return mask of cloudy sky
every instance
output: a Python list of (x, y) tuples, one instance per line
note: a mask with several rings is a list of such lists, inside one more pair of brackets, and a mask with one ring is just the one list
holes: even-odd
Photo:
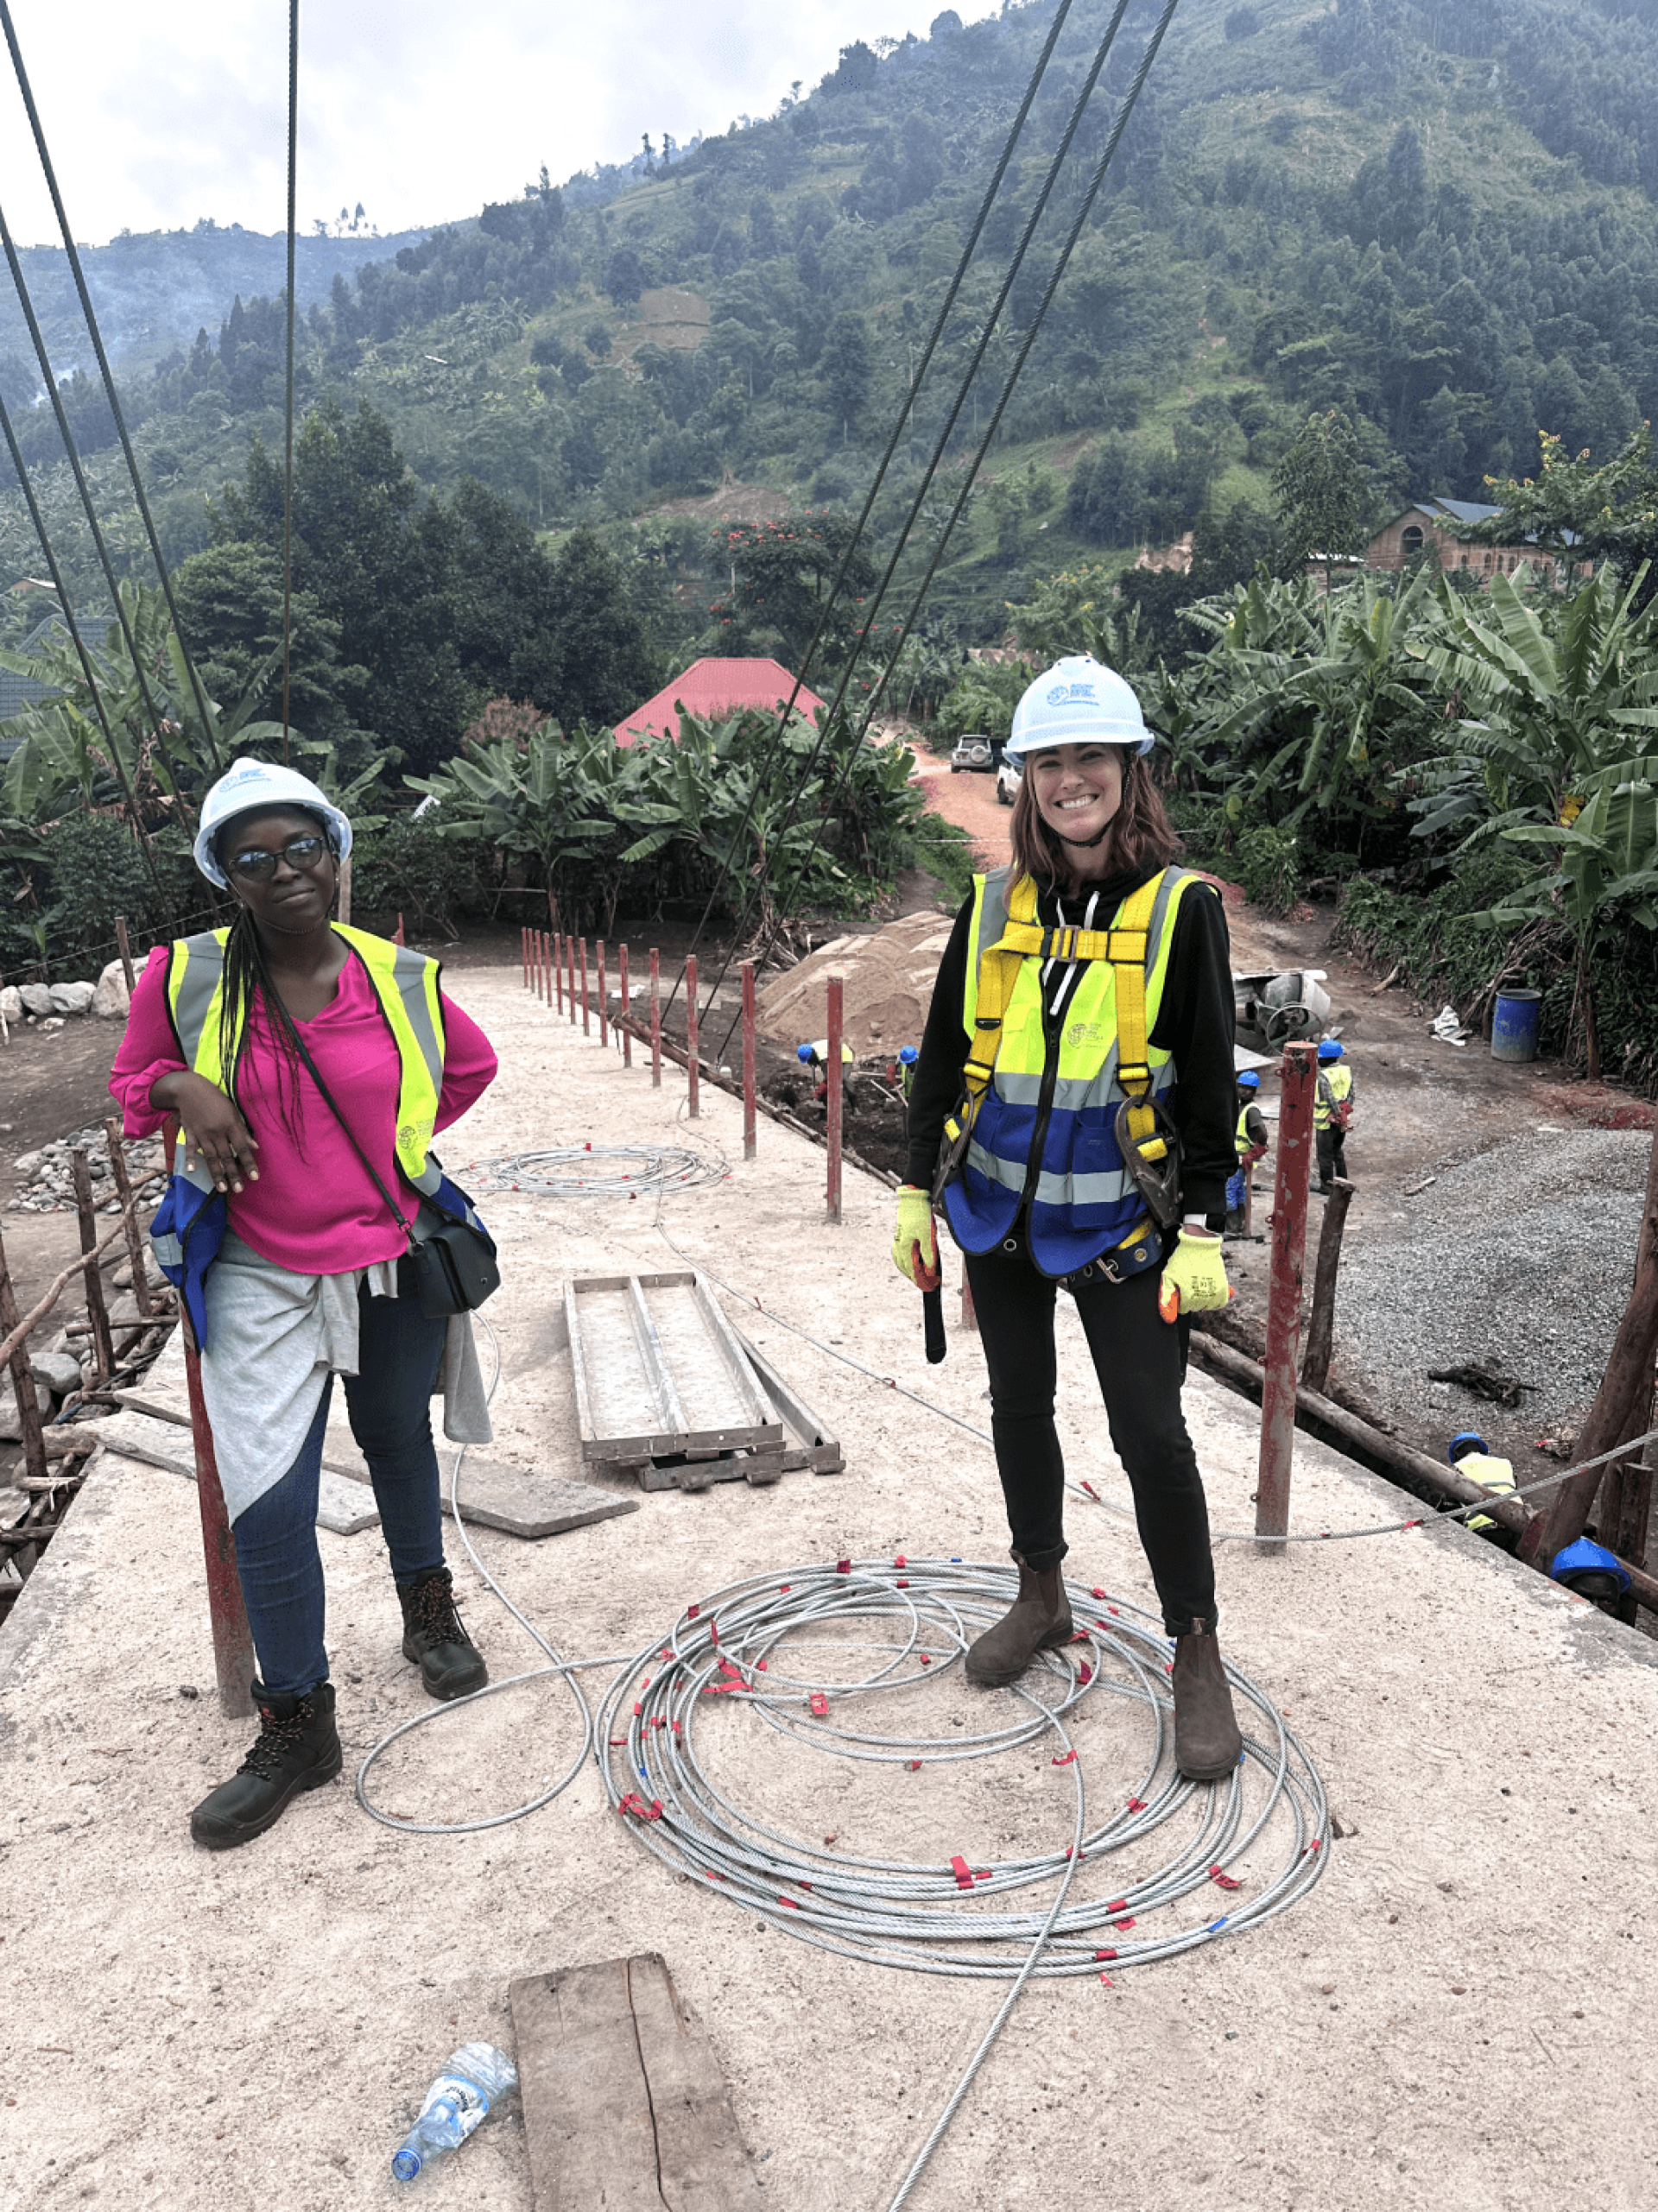
[[(301, 0), (300, 227), (359, 202), (383, 232), (467, 215), (487, 199), (514, 196), (544, 161), (556, 181), (600, 160), (628, 159), (645, 131), (683, 140), (772, 110), (796, 78), (814, 85), (850, 40), (925, 31), (946, 0), (602, 0), (535, 5), (529, 0)], [(102, 243), (118, 231), (189, 226), (204, 215), (270, 232), (285, 224), (287, 5), (275, 0), (11, 0), (12, 15), (74, 232), (82, 242)], [(19, 240), (43, 243), (57, 235), (9, 66), (0, 88), (0, 201)], [(965, 21), (989, 11), (957, 0)]]

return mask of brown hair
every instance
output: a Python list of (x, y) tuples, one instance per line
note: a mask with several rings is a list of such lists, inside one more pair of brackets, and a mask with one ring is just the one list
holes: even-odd
[[(1145, 757), (1130, 751), (1125, 760), (1120, 804), (1101, 842), (1108, 875), (1133, 873), (1141, 880), (1172, 863), (1180, 849), (1179, 840), (1168, 818)], [(1066, 847), (1043, 821), (1035, 800), (1032, 778), (1028, 772), (1022, 774), (1010, 826), (1010, 840), (1016, 871), (1033, 877), (1041, 887), (1067, 888), (1072, 869)]]

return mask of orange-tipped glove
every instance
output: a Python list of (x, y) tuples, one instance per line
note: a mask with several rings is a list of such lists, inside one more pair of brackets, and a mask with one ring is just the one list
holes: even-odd
[(904, 1185), (899, 1189), (896, 1227), (891, 1255), (898, 1271), (924, 1292), (937, 1289), (941, 1280), (933, 1217), (929, 1193), (914, 1186)]
[(1236, 1294), (1225, 1274), (1221, 1237), (1212, 1232), (1183, 1226), (1161, 1273), (1158, 1309), (1163, 1322), (1173, 1324), (1182, 1312), (1189, 1313), (1225, 1307)]

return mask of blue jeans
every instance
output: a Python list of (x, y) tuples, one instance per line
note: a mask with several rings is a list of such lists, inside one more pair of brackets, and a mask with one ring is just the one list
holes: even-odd
[[(359, 1374), (344, 1379), (351, 1431), (368, 1463), (394, 1575), (400, 1582), (443, 1564), (442, 1508), (439, 1469), (430, 1424), (429, 1399), (444, 1350), (447, 1322), (425, 1317), (415, 1299), (359, 1298)], [(273, 1695), (296, 1695), (327, 1678), (324, 1583), (316, 1530), (321, 1459), (332, 1380), (328, 1376), (308, 1435), (291, 1466), (232, 1526), (238, 1574), (263, 1687)]]

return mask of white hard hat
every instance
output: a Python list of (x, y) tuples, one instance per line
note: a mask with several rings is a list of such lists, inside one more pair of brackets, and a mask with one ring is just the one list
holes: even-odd
[(1139, 754), (1149, 753), (1155, 740), (1146, 727), (1136, 694), (1121, 675), (1086, 654), (1064, 657), (1026, 688), (1016, 711), (1004, 753), (1025, 755), (1060, 744), (1088, 743), (1132, 745)]
[(336, 856), (343, 859), (351, 850), (352, 832), (350, 819), (311, 780), (292, 768), (243, 757), (208, 791), (203, 804), (193, 854), (199, 870), (219, 888), (227, 888), (227, 880), (214, 850), (218, 833), (232, 818), (254, 809), (298, 807), (320, 816), (330, 830)]

